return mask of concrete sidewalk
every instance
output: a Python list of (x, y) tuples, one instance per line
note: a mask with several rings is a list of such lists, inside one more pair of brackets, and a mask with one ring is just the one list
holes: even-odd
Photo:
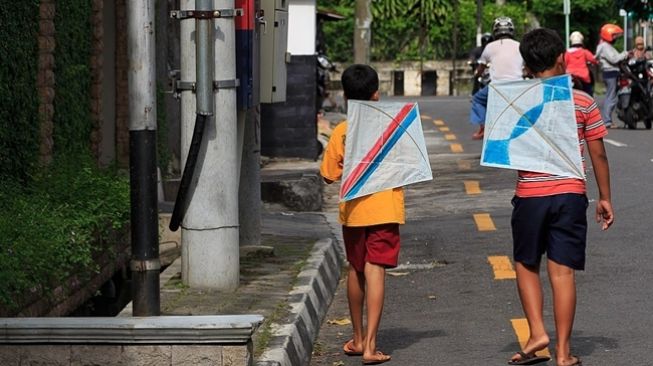
[[(313, 344), (337, 287), (342, 267), (341, 238), (335, 212), (325, 213), (318, 211), (290, 211), (288, 202), (278, 203), (264, 202), (262, 210), (262, 238), (261, 247), (241, 248), (240, 273), (240, 287), (234, 292), (192, 289), (183, 285), (181, 279), (181, 259), (177, 258), (161, 275), (161, 315), (231, 315), (256, 314), (264, 316), (265, 320), (254, 335), (254, 364), (262, 366), (277, 365), (308, 365), (313, 349)], [(316, 191), (319, 195), (319, 206), (322, 206), (322, 183), (318, 181), (317, 162), (295, 161), (291, 160), (267, 164), (261, 173), (270, 187), (286, 187), (283, 195), (286, 202), (289, 196), (295, 208), (315, 207)], [(178, 232), (160, 239), (169, 243), (180, 241)], [(123, 311), (125, 315), (131, 314), (131, 308)]]

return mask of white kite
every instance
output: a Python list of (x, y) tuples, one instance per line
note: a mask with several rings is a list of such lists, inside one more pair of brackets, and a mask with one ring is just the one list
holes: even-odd
[(422, 129), (418, 105), (415, 103), (387, 102), (349, 101), (348, 108), (345, 156), (340, 194), (340, 200), (345, 201), (385, 190), (432, 179), (432, 175)]
[(567, 74), (550, 78), (508, 82), (491, 82), (489, 91), (484, 140), (480, 165), (486, 166), (537, 172), (581, 179), (585, 178), (579, 146), (578, 133), (574, 107), (571, 80)]

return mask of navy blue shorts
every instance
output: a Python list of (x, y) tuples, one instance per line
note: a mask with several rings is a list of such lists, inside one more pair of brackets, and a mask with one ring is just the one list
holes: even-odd
[(587, 196), (580, 194), (561, 194), (552, 196), (536, 197), (514, 197), (512, 201), (513, 211), (511, 220), (513, 239), (513, 252), (514, 260), (528, 266), (536, 266), (540, 264), (542, 254), (546, 253), (548, 259), (576, 270), (583, 270), (585, 265), (585, 257), (587, 222), (586, 212), (588, 205)]

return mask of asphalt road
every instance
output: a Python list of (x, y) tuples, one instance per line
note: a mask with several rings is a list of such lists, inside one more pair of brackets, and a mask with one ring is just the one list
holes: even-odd
[[(401, 228), (402, 244), (399, 267), (387, 276), (386, 302), (378, 342), (379, 348), (393, 356), (392, 365), (504, 365), (528, 334), (511, 271), (510, 200), (513, 194), (516, 175), (513, 171), (481, 167), (479, 163), (481, 143), (470, 139), (474, 129), (467, 121), (470, 104), (468, 97), (439, 97), (435, 98), (418, 98), (431, 164), (436, 178), (432, 181), (411, 186), (406, 189), (407, 224)], [(588, 172), (588, 196), (590, 200), (587, 261), (586, 270), (577, 274), (578, 303), (571, 350), (582, 358), (585, 366), (653, 365), (653, 317), (651, 313), (653, 297), (653, 251), (650, 230), (652, 204), (650, 197), (653, 174), (653, 130), (611, 129), (605, 142), (610, 162), (616, 223), (604, 233), (594, 221), (594, 201), (597, 196), (593, 172)], [(312, 365), (360, 365), (360, 357), (345, 357), (339, 349), (350, 336), (350, 325), (338, 325), (333, 322), (349, 318), (342, 282), (316, 342)], [(549, 285), (544, 268), (542, 273), (545, 292), (545, 321), (552, 341), (550, 351), (554, 351), (555, 336)]]

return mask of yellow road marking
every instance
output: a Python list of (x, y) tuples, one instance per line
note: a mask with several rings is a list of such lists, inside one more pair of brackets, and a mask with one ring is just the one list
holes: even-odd
[(421, 119), (427, 120), (431, 120), (432, 118), (430, 116), (426, 115), (421, 115)]
[(494, 280), (514, 279), (516, 278), (516, 274), (513, 268), (512, 264), (510, 260), (507, 256), (489, 256), (488, 261), (492, 267), (494, 275)]
[(457, 153), (461, 153), (464, 151), (462, 145), (457, 143), (452, 143), (450, 146), (452, 152)]
[(481, 192), (480, 186), (478, 181), (464, 181), (465, 188), (468, 195), (480, 194)]
[(442, 132), (448, 132), (450, 131), (449, 127), (439, 127), (439, 130)]
[(477, 226), (478, 231), (493, 231), (497, 230), (489, 214), (485, 213), (481, 213), (477, 214), (474, 214), (473, 216)]
[(433, 123), (437, 126), (443, 126), (445, 125), (444, 121), (440, 120), (435, 120)]
[(456, 138), (455, 134), (449, 133), (445, 134), (445, 140), (451, 141), (456, 139)]
[[(522, 349), (525, 347), (527, 342), (530, 335), (530, 332), (527, 320), (524, 318), (517, 319), (511, 319), (512, 326), (517, 336), (519, 342)], [(536, 355), (541, 356), (551, 357), (550, 351), (549, 351), (548, 347), (540, 351), (536, 352)]]
[(467, 160), (458, 160), (457, 162), (459, 170), (470, 170), (471, 168), (471, 161)]

